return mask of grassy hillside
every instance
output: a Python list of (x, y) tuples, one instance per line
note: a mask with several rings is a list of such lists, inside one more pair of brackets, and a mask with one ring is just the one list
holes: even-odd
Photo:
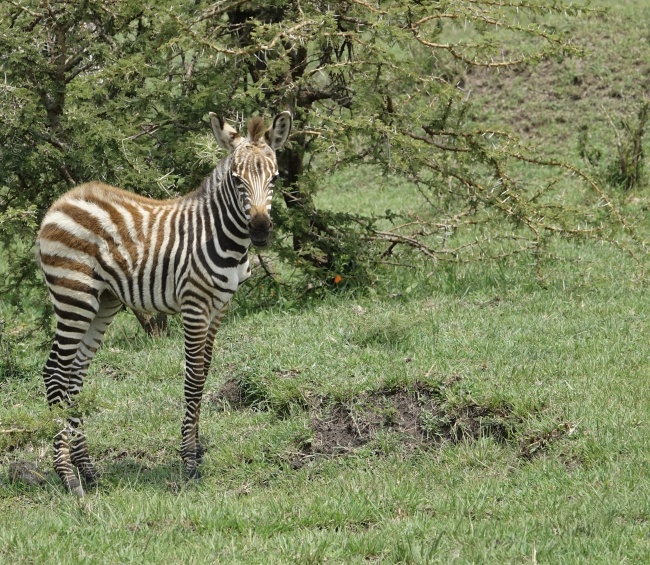
[[(378, 286), (356, 295), (344, 289), (321, 301), (295, 301), (281, 294), (272, 308), (259, 309), (242, 293), (219, 334), (201, 418), (201, 434), (207, 448), (201, 482), (184, 481), (179, 454), (182, 401), (182, 343), (179, 322), (174, 321), (170, 338), (146, 339), (130, 314), (119, 315), (89, 372), (83, 398), (90, 449), (103, 475), (101, 486), (80, 501), (66, 494), (50, 465), (52, 428), (40, 375), (50, 336), (11, 345), (11, 372), (0, 378), (0, 563), (42, 563), (641, 563), (650, 561), (650, 344), (650, 305), (644, 257), (635, 260), (611, 245), (563, 242), (538, 274), (527, 256), (490, 265), (420, 265), (384, 271)], [(612, 14), (578, 21), (559, 19), (589, 51), (582, 61), (549, 61), (534, 69), (496, 74), (474, 71), (463, 79), (475, 99), (476, 120), (505, 120), (513, 129), (605, 179), (616, 152), (617, 137), (649, 93), (650, 36), (643, 24), (650, 16), (644, 1), (611, 4)], [(372, 170), (363, 169), (328, 179), (318, 204), (336, 209), (417, 210), (417, 195), (409, 186), (395, 185), (389, 195), (372, 187)], [(618, 195), (646, 239), (650, 234), (646, 215), (648, 184)], [(601, 152), (590, 164), (580, 144), (585, 131), (590, 150)], [(13, 315), (7, 305), (0, 305), (0, 317)]]

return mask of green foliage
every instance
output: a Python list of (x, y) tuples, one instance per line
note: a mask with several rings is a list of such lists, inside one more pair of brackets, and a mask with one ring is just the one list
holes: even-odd
[[(348, 287), (367, 287), (375, 278), (375, 265), (409, 249), (431, 260), (455, 261), (493, 258), (520, 252), (541, 254), (547, 238), (559, 235), (610, 238), (609, 225), (623, 223), (613, 202), (588, 182), (577, 207), (556, 209), (558, 178), (577, 173), (524, 148), (512, 134), (481, 125), (461, 86), (465, 67), (503, 68), (579, 53), (568, 33), (537, 22), (540, 14), (576, 15), (581, 7), (552, 2), (495, 3), (458, 0), (441, 3), (394, 2), (376, 7), (364, 2), (241, 2), (237, 1), (79, 2), (20, 0), (0, 7), (0, 48), (9, 55), (0, 64), (5, 80), (0, 89), (0, 111), (7, 125), (0, 134), (0, 237), (11, 268), (2, 288), (14, 290), (14, 301), (19, 303), (24, 282), (34, 280), (35, 269), (24, 242), (33, 239), (37, 222), (54, 199), (77, 182), (100, 180), (155, 197), (181, 195), (196, 187), (215, 160), (215, 144), (207, 140), (206, 112), (216, 110), (240, 125), (242, 116), (290, 107), (297, 121), (290, 145), (280, 154), (284, 208), (276, 206), (277, 254), (310, 283), (326, 289), (338, 274)], [(380, 176), (367, 180), (385, 185), (392, 179), (412, 183), (427, 203), (417, 214), (336, 213), (315, 206), (315, 196), (325, 177), (362, 163), (377, 165)], [(512, 169), (521, 162), (558, 168), (558, 175), (539, 188), (519, 183)], [(609, 205), (595, 217), (592, 206), (604, 198)]]
[(641, 104), (635, 123), (623, 122), (622, 134), (617, 138), (617, 161), (610, 166), (609, 176), (608, 180), (613, 184), (622, 186), (627, 191), (638, 187), (644, 182), (644, 158), (643, 143), (647, 125), (650, 118), (650, 101), (646, 101)]

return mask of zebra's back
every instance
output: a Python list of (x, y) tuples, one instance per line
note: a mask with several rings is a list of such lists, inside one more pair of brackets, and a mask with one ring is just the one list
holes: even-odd
[(171, 257), (176, 257), (183, 234), (179, 233), (178, 215), (185, 213), (192, 205), (192, 198), (159, 201), (147, 198), (104, 184), (95, 182), (82, 185), (65, 194), (56, 201), (44, 217), (38, 237), (39, 259), (49, 287), (55, 295), (57, 287), (67, 297), (76, 293), (97, 297), (108, 288), (125, 304), (136, 309), (149, 311), (176, 312), (180, 309), (177, 293), (178, 270), (182, 257), (177, 257), (175, 270)]

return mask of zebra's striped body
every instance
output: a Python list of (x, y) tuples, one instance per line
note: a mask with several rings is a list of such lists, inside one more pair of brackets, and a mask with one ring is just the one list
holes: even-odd
[[(57, 319), (56, 337), (43, 373), (49, 406), (70, 406), (82, 387), (84, 376), (109, 324), (123, 305), (145, 312), (182, 313), (185, 342), (185, 414), (183, 422), (181, 454), (189, 476), (195, 477), (202, 450), (198, 440), (198, 420), (204, 383), (211, 361), (214, 336), (230, 299), (241, 283), (249, 277), (248, 247), (252, 244), (266, 246), (272, 226), (269, 216), (273, 183), (277, 175), (275, 152), (287, 139), (291, 126), (291, 115), (285, 111), (276, 117), (271, 128), (264, 133), (260, 119), (251, 120), (247, 139), (243, 138), (214, 114), (210, 115), (214, 134), (221, 146), (230, 150), (231, 154), (223, 159), (195, 192), (179, 199), (163, 201), (149, 199), (100, 183), (85, 184), (67, 193), (54, 203), (43, 219), (37, 242), (40, 261)], [(54, 441), (54, 466), (67, 488), (81, 496), (83, 491), (74, 466), (88, 485), (96, 482), (97, 472), (88, 455), (80, 418), (71, 416)]]

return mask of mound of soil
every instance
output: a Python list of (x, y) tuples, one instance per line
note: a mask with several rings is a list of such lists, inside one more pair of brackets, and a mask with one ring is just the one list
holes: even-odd
[(414, 388), (403, 390), (379, 390), (348, 404), (338, 403), (331, 405), (325, 413), (311, 420), (314, 441), (303, 449), (305, 455), (322, 454), (329, 455), (346, 452), (363, 446), (376, 439), (379, 433), (392, 432), (400, 434), (403, 446), (413, 447), (444, 442), (456, 443), (488, 436), (500, 442), (507, 440), (516, 424), (508, 408), (493, 409), (473, 404), (454, 410), (445, 405), (441, 400), (439, 392), (417, 382)]
[[(518, 447), (520, 457), (528, 461), (546, 453), (553, 443), (565, 435), (571, 426), (563, 422), (547, 432), (521, 432), (522, 420), (507, 403), (492, 405), (481, 405), (474, 402), (453, 406), (445, 401), (445, 389), (459, 380), (455, 378), (437, 387), (419, 381), (406, 388), (391, 388), (365, 393), (346, 402), (332, 402), (325, 398), (319, 399), (318, 408), (312, 406), (313, 416), (310, 422), (311, 439), (299, 446), (289, 462), (294, 469), (300, 468), (315, 457), (343, 455), (372, 443), (382, 434), (390, 433), (399, 435), (400, 446), (405, 450), (473, 441), (488, 437), (499, 443), (511, 442)], [(249, 395), (237, 379), (230, 379), (216, 392), (207, 395), (207, 401), (224, 409), (240, 409), (253, 405)]]
[(218, 391), (209, 393), (205, 396), (205, 401), (222, 409), (226, 409), (227, 407), (235, 409), (246, 406), (244, 393), (238, 379), (234, 378), (231, 378), (222, 385)]

